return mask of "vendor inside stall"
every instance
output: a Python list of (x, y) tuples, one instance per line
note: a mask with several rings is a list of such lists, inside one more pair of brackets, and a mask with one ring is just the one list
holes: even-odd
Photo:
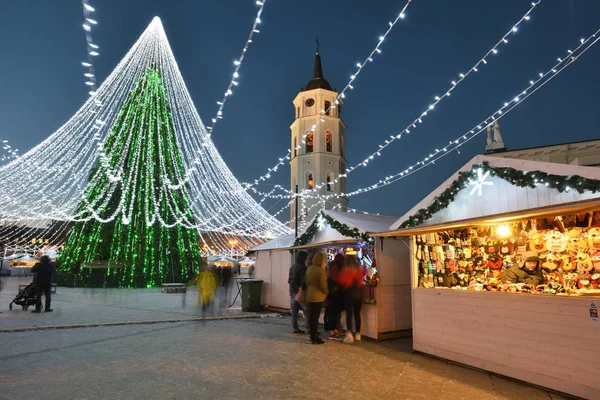
[(560, 215), (512, 222), (507, 224), (478, 226), (424, 234), (415, 237), (418, 280), (418, 286), (422, 288), (448, 288), (459, 290), (516, 292), (538, 294), (571, 296), (600, 294), (600, 210), (588, 213), (569, 215)]

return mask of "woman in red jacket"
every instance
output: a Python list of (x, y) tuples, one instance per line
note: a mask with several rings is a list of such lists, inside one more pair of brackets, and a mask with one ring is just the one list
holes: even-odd
[[(356, 256), (352, 255), (347, 256), (346, 263), (339, 276), (339, 283), (342, 288), (346, 314), (347, 333), (343, 341), (349, 344), (361, 340), (361, 336), (360, 332), (361, 326), (361, 319), (360, 314), (363, 301), (363, 288), (364, 284), (365, 270)], [(354, 314), (355, 329), (352, 331), (352, 317)]]

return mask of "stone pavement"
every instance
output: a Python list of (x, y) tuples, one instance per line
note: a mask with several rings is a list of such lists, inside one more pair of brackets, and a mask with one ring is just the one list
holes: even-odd
[[(260, 318), (238, 320), (234, 319), (140, 325), (107, 326), (58, 330), (53, 329), (18, 332), (0, 332), (0, 399), (226, 399), (322, 399), (341, 398), (364, 399), (496, 399), (535, 400), (562, 399), (553, 393), (489, 374), (465, 368), (412, 352), (410, 338), (377, 343), (369, 340), (351, 345), (331, 341), (319, 346), (307, 344), (307, 336), (292, 336), (290, 318), (264, 313)], [(161, 317), (172, 318), (173, 313), (198, 316), (191, 294), (182, 308), (180, 296), (127, 289), (126, 293), (97, 291), (86, 293), (84, 289), (59, 289), (54, 313), (37, 315), (27, 312), (2, 310), (0, 317), (1, 328), (15, 320), (21, 325), (30, 323), (30, 317), (38, 324), (73, 321), (132, 320), (143, 314), (143, 320)], [(3, 306), (7, 295), (4, 291), (0, 296)], [(81, 314), (84, 318), (70, 315)]]
[(52, 295), (52, 313), (33, 314), (29, 312), (35, 307), (31, 307), (26, 311), (22, 310), (21, 306), (13, 305), (13, 310), (9, 311), (8, 306), (17, 293), (19, 284), (27, 284), (31, 282), (32, 277), (0, 277), (3, 283), (0, 293), (0, 330), (5, 329), (59, 325), (113, 323), (139, 321), (166, 320), (196, 318), (206, 316), (229, 316), (250, 314), (241, 312), (241, 300), (240, 296), (231, 308), (227, 308), (237, 293), (237, 288), (232, 284), (229, 294), (230, 300), (225, 307), (213, 308), (208, 314), (203, 314), (197, 303), (197, 292), (195, 287), (189, 287), (186, 294), (171, 294), (161, 293), (159, 289), (94, 289), (57, 287), (57, 293)]

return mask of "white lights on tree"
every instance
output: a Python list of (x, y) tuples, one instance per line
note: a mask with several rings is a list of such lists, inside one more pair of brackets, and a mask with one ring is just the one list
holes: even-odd
[[(227, 241), (233, 238), (240, 240), (240, 250), (256, 245), (271, 237), (289, 233), (289, 229), (271, 215), (247, 193), (231, 172), (219, 154), (197, 112), (179, 70), (159, 18), (155, 18), (114, 70), (70, 120), (45, 140), (18, 159), (0, 167), (0, 181), (4, 182), (0, 196), (0, 231), (25, 235), (31, 230), (24, 224), (35, 220), (64, 221), (80, 221), (93, 218), (102, 221), (110, 221), (120, 216), (125, 223), (136, 218), (144, 218), (147, 223), (157, 223), (163, 226), (180, 226), (198, 229), (208, 250), (228, 249)], [(106, 204), (102, 199), (110, 198), (119, 186), (126, 193), (134, 185), (139, 184), (137, 173), (141, 168), (124, 169), (123, 154), (133, 154), (136, 167), (143, 158), (146, 150), (133, 141), (129, 131), (124, 128), (112, 133), (115, 121), (129, 94), (150, 65), (160, 71), (172, 115), (175, 137), (185, 170), (191, 172), (168, 180), (152, 178), (154, 173), (146, 174), (148, 182), (142, 182), (156, 198), (138, 216), (133, 213), (133, 202), (131, 198), (122, 198), (113, 215), (105, 215)], [(99, 185), (101, 194), (84, 204), (86, 213), (77, 211), (87, 187), (98, 183), (91, 172), (93, 168), (101, 168), (106, 174), (106, 185)], [(194, 224), (173, 200), (175, 191), (183, 191), (190, 200)], [(105, 144), (110, 132), (121, 139), (125, 147), (135, 150), (127, 152)], [(156, 209), (159, 199), (165, 199), (173, 223), (162, 221), (160, 210)], [(159, 168), (160, 177), (164, 174), (164, 166), (171, 162), (176, 153), (166, 153), (155, 167), (148, 164), (147, 168)]]
[(494, 182), (486, 181), (486, 180), (490, 173), (489, 171), (486, 171), (484, 175), (480, 167), (477, 171), (477, 179), (475, 180), (470, 180), (469, 184), (473, 186), (472, 191), (471, 189), (470, 195), (473, 195), (476, 191), (478, 194), (478, 196), (482, 196), (482, 190), (483, 186), (492, 186)]

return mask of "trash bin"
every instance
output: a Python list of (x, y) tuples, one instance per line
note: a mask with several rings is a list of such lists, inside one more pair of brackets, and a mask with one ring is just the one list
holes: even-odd
[(250, 312), (261, 311), (261, 304), (262, 286), (263, 280), (246, 280), (239, 282), (241, 286), (242, 308), (242, 312)]

